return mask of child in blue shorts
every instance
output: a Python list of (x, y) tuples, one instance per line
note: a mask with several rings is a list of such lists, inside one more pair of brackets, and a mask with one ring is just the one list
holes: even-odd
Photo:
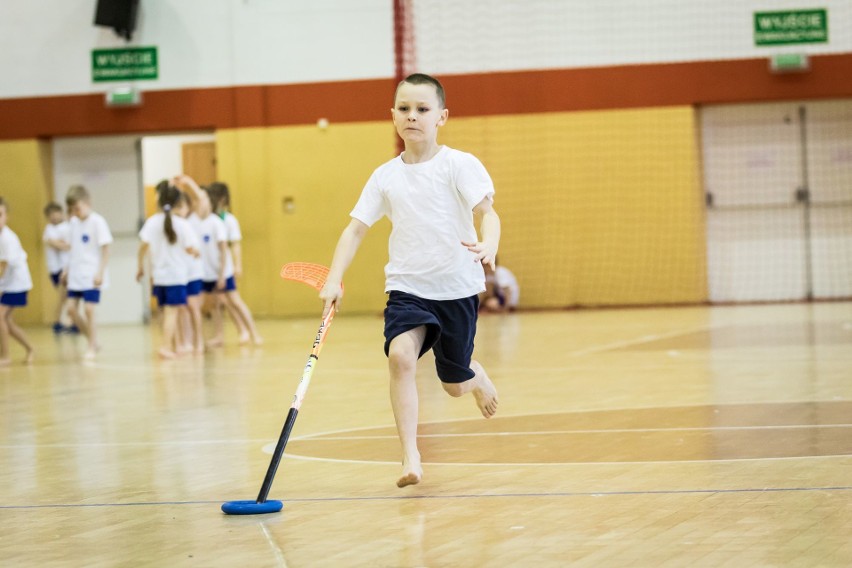
[(158, 352), (161, 358), (172, 359), (177, 356), (179, 343), (177, 338), (178, 316), (180, 308), (187, 305), (187, 291), (189, 268), (185, 260), (186, 254), (199, 254), (193, 247), (195, 241), (189, 223), (184, 217), (188, 208), (188, 202), (185, 195), (175, 186), (166, 181), (161, 181), (157, 187), (159, 211), (146, 220), (139, 233), (141, 242), (138, 252), (137, 282), (142, 280), (145, 271), (144, 261), (150, 252), (151, 264), (152, 292), (163, 311), (162, 333), (162, 345)]
[(11, 363), (9, 355), (9, 337), (15, 338), (26, 350), (25, 363), (32, 363), (34, 356), (34, 350), (22, 329), (16, 325), (13, 319), (13, 311), (17, 308), (26, 306), (28, 291), (32, 289), (32, 282), (27, 263), (27, 255), (23, 248), (17, 235), (7, 225), (7, 218), (8, 208), (4, 199), (0, 196), (0, 365), (5, 366)]
[[(496, 389), (481, 364), (472, 360), (478, 308), (478, 294), (486, 289), (482, 264), (494, 265), (500, 237), (500, 220), (492, 205), (494, 189), (489, 175), (477, 157), (436, 143), (438, 130), (449, 118), (441, 82), (428, 75), (414, 73), (401, 82), (396, 89), (392, 120), (406, 148), (403, 153), (375, 170), (366, 185), (337, 244), (326, 285), (319, 294), (327, 310), (339, 308), (343, 293), (340, 283), (369, 227), (386, 215), (393, 225), (389, 243), (389, 261), (385, 268), (388, 301), (385, 311), (385, 351), (389, 361), (391, 401), (403, 454), (403, 472), (396, 484), (400, 487), (420, 483), (423, 473), (417, 442), (418, 399), (415, 378), (417, 360), (430, 349), (434, 351), (437, 373), (446, 392), (455, 398), (471, 392), (483, 416), (490, 418), (496, 413), (498, 401)], [(481, 242), (477, 237), (473, 214), (481, 215)]]
[[(87, 349), (84, 355), (84, 359), (93, 359), (100, 348), (97, 333), (95, 310), (100, 301), (101, 292), (108, 284), (107, 264), (109, 257), (109, 245), (114, 241), (106, 219), (92, 209), (90, 194), (83, 185), (75, 185), (70, 188), (66, 196), (66, 204), (72, 217), (69, 222), (70, 230), (70, 254), (67, 268), (63, 271), (62, 280), (68, 288), (68, 313), (75, 325), (85, 334), (87, 341)], [(81, 300), (84, 304), (85, 318), (80, 315), (78, 307)]]

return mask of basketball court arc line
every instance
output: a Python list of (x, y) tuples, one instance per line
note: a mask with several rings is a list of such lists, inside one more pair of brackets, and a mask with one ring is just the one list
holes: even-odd
[[(546, 492), (526, 493), (463, 494), (441, 495), (356, 496), (344, 497), (303, 497), (281, 498), (286, 503), (316, 503), (358, 501), (380, 501), (460, 499), (525, 498), (560, 498), (585, 497), (680, 495), (697, 495), (763, 493), (852, 491), (852, 486), (823, 486), (819, 487), (779, 487), (720, 489), (633, 490), (611, 491)], [(0, 505), (0, 510), (30, 510), (35, 509), (133, 507), (154, 506), (221, 505), (222, 500), (195, 500), (193, 501), (162, 501), (119, 503), (96, 503), (74, 504), (67, 503), (20, 505)]]

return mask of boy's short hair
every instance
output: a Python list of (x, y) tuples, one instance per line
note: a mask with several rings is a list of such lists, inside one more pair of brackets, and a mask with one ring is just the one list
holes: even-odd
[(5, 207), (7, 210), (8, 212), (8, 206), (5, 199), (1, 196), (0, 197), (0, 207)]
[(419, 85), (426, 84), (431, 85), (435, 88), (441, 108), (446, 108), (446, 102), (444, 89), (439, 80), (427, 74), (419, 73), (415, 73), (408, 76), (398, 84), (394, 97), (395, 98), (400, 86), (404, 83)]
[(90, 194), (83, 185), (74, 185), (70, 187), (66, 196), (66, 203), (69, 207), (77, 204), (78, 202), (83, 201), (88, 203), (90, 199)]
[(50, 216), (51, 213), (56, 212), (63, 212), (63, 209), (61, 205), (55, 202), (50, 202), (45, 206), (43, 211), (45, 216)]

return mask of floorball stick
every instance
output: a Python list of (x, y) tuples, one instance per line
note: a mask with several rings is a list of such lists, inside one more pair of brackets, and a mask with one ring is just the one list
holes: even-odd
[[(322, 347), (333, 319), (335, 310), (333, 305), (321, 322), (286, 419), (274, 451), (257, 499), (253, 501), (230, 501), (222, 504), (222, 511), (227, 514), (245, 515), (278, 512), (284, 507), (281, 501), (267, 499), (272, 484), (285, 448), (308, 387)], [(329, 269), (321, 265), (300, 262), (285, 264), (281, 270), (281, 278), (304, 283), (318, 290), (322, 289), (328, 275)]]

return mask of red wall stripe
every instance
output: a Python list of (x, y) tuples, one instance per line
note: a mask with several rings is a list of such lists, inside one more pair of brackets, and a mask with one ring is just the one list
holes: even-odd
[[(770, 74), (767, 59), (734, 60), (458, 75), (440, 77), (446, 88), (452, 117), (721, 103), (731, 103), (852, 97), (852, 54), (813, 56), (809, 72), (777, 75)], [(0, 139), (153, 132), (310, 124), (322, 116), (333, 122), (357, 122), (389, 119), (395, 81), (387, 79), (282, 85), (244, 86), (144, 92), (143, 106), (135, 108), (106, 108), (101, 94), (6, 99), (0, 99)]]

